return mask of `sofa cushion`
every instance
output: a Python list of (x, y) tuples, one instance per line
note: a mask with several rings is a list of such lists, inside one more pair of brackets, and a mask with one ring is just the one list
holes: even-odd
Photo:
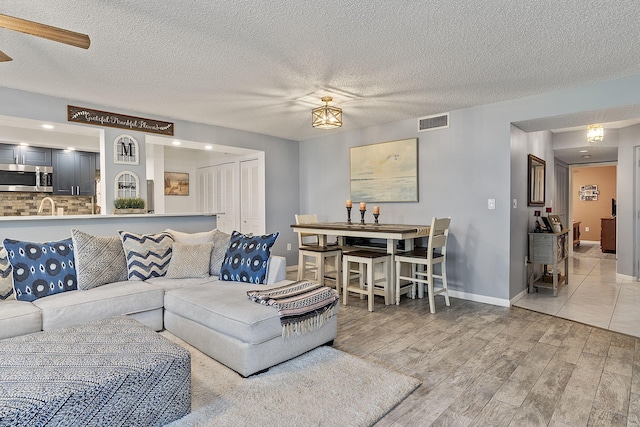
[(171, 260), (169, 264), (166, 276), (168, 278), (203, 278), (209, 276), (209, 268), (213, 243), (193, 244), (185, 244), (174, 242), (172, 249), (172, 253)]
[(120, 235), (123, 245), (127, 262), (128, 276), (128, 280), (144, 280), (154, 277), (160, 277), (165, 275), (171, 258), (173, 239), (170, 234), (166, 232), (162, 232), (154, 234), (139, 234), (123, 231), (117, 231)]
[(72, 239), (68, 238), (57, 242), (38, 243), (9, 239), (5, 239), (4, 243), (12, 269), (13, 282), (16, 299), (23, 301), (33, 301), (42, 297), (77, 289), (77, 278), (75, 266)]
[(10, 263), (8, 259), (8, 255), (4, 246), (0, 245), (0, 304), (4, 301), (15, 300), (15, 294), (13, 290), (12, 268)]
[(108, 284), (86, 291), (73, 291), (55, 295), (34, 301), (33, 304), (42, 310), (42, 329), (46, 330), (86, 323), (90, 321), (118, 315), (125, 315), (147, 311), (163, 307), (164, 290), (147, 283), (138, 281), (125, 281)]
[(82, 290), (86, 290), (109, 283), (127, 280), (127, 265), (123, 245), (119, 237), (115, 236), (111, 237), (102, 237), (89, 234), (76, 229), (72, 229), (72, 237), (74, 248), (76, 266), (78, 281), (78, 289)]
[(2, 339), (38, 332), (42, 330), (42, 317), (41, 310), (30, 302), (20, 301), (12, 300), (4, 301), (0, 306), (0, 339)]
[(242, 234), (234, 230), (231, 236), (230, 242), (225, 255), (220, 274), (220, 279), (224, 281), (232, 281), (259, 284), (264, 284), (266, 277), (268, 260), (271, 252), (271, 248), (275, 242), (279, 234), (278, 232), (267, 235), (261, 235), (255, 236)]
[(188, 233), (167, 229), (165, 231), (170, 233), (176, 243), (192, 244), (213, 243), (213, 249), (211, 253), (209, 268), (209, 274), (218, 277), (220, 273), (220, 269), (229, 243), (230, 235), (217, 229), (204, 232)]
[(145, 282), (162, 289), (166, 291), (168, 290), (194, 286), (204, 284), (208, 284), (214, 282), (218, 282), (220, 279), (213, 277), (209, 276), (205, 278), (194, 278), (172, 279), (169, 278), (165, 277), (154, 278), (146, 280)]
[(195, 244), (214, 243), (215, 229), (213, 230), (202, 232), (190, 233), (182, 232), (170, 229), (164, 230), (169, 233), (172, 237), (176, 243), (189, 244)]
[[(277, 310), (273, 307), (257, 304), (249, 300), (247, 296), (247, 291), (255, 289), (255, 284), (217, 281), (212, 283), (170, 290), (165, 293), (165, 310), (219, 332), (250, 344), (258, 344), (282, 335), (282, 328)], [(264, 287), (267, 289), (290, 282), (280, 282), (276, 285)]]

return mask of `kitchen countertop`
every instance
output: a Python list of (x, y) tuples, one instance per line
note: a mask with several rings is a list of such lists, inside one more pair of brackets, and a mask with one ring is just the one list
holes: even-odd
[(20, 221), (59, 220), (88, 220), (97, 219), (120, 218), (146, 218), (169, 217), (182, 217), (205, 216), (216, 216), (218, 213), (166, 213), (162, 214), (113, 214), (79, 215), (64, 215), (60, 216), (54, 215), (37, 215), (15, 216), (0, 216), (0, 222), (15, 221)]

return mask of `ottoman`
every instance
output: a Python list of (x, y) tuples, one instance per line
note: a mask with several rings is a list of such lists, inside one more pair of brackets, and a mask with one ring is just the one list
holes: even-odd
[(160, 426), (182, 417), (190, 411), (190, 355), (187, 350), (161, 336), (135, 320), (123, 316), (100, 320), (78, 326), (47, 331), (7, 339), (0, 341), (0, 425), (25, 426)]
[(247, 298), (247, 291), (258, 289), (264, 290), (290, 283), (289, 281), (263, 286), (245, 283), (217, 281), (217, 282), (170, 290), (166, 291), (164, 304), (165, 310), (164, 321), (165, 329), (229, 368), (246, 377), (298, 356), (319, 346), (330, 343), (337, 337), (337, 315), (330, 317), (322, 327), (294, 338), (284, 339), (282, 327), (277, 310), (272, 307), (255, 303)]

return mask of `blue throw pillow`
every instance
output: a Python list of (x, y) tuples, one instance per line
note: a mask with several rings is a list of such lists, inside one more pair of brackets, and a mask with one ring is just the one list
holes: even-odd
[(5, 239), (4, 244), (13, 272), (13, 283), (16, 299), (23, 301), (33, 301), (39, 298), (54, 294), (77, 289), (77, 277), (74, 262), (74, 255), (72, 239), (68, 238), (57, 242), (37, 243)]
[(268, 260), (271, 252), (271, 248), (277, 239), (279, 232), (267, 235), (259, 235), (257, 236), (245, 235), (233, 230), (221, 268), (220, 275), (220, 280), (227, 281), (236, 281), (257, 284), (264, 284), (266, 277)]

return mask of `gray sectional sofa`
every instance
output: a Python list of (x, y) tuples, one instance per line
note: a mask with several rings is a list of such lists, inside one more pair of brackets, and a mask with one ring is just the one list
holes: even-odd
[(259, 285), (234, 281), (222, 281), (216, 276), (180, 278), (156, 277), (145, 280), (128, 280), (109, 283), (83, 290), (73, 290), (42, 297), (30, 302), (13, 300), (0, 301), (0, 339), (70, 326), (119, 315), (128, 315), (156, 331), (165, 329), (195, 347), (244, 376), (248, 376), (299, 355), (316, 347), (332, 341), (337, 336), (337, 316), (330, 317), (322, 327), (296, 337), (283, 339), (280, 319), (277, 310), (272, 307), (255, 303), (247, 298), (247, 291), (259, 288), (269, 289), (291, 282), (285, 280), (286, 261), (283, 257), (269, 256), (265, 285)]

